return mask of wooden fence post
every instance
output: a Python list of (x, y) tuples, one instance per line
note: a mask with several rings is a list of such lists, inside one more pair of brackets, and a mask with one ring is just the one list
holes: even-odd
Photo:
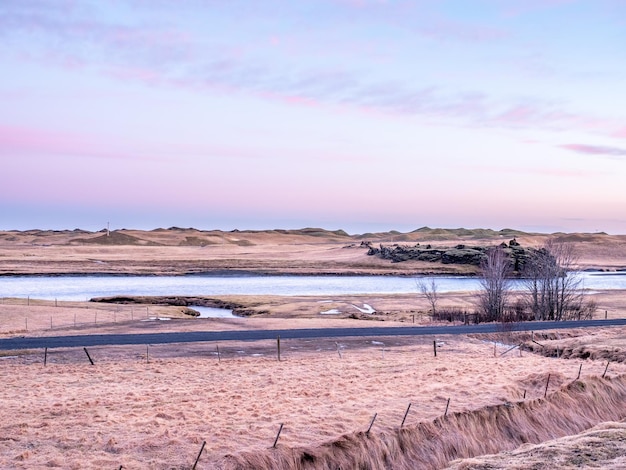
[(88, 352), (87, 348), (85, 347), (83, 348), (92, 366), (93, 364), (94, 366), (94, 362)]
[(367, 435), (369, 435), (371, 429), (377, 416), (377, 413), (375, 413), (372, 419), (368, 429), (366, 432)]
[(404, 424), (408, 414), (411, 407), (411, 403), (410, 402), (405, 413), (400, 427), (403, 427)]
[(276, 437), (273, 445), (272, 448), (276, 448), (277, 443), (280, 435), (283, 428), (284, 423), (281, 423), (281, 424)]
[(546, 385), (544, 393), (544, 398), (546, 398), (549, 384), (550, 380), (551, 374), (548, 374)]
[(206, 444), (206, 441), (203, 441), (200, 451), (198, 455), (192, 468), (192, 470), (195, 470), (197, 465), (199, 461)]

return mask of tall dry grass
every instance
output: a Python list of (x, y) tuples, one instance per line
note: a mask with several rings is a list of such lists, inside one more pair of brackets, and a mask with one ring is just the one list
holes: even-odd
[(626, 468), (626, 419), (619, 422), (605, 422), (581, 433), (544, 442), (540, 444), (528, 444), (511, 451), (465, 459), (458, 459), (450, 463), (446, 470), (533, 470), (546, 469), (577, 470), (583, 468), (600, 468), (604, 470), (622, 470)]
[(315, 470), (356, 469), (437, 469), (445, 467), (451, 460), (499, 452), (513, 449), (525, 443), (537, 443), (564, 436), (578, 433), (602, 422), (619, 420), (626, 417), (626, 374), (612, 379), (590, 378), (584, 381), (574, 381), (545, 398), (482, 408), (478, 410), (456, 413), (428, 422), (394, 430), (368, 434), (364, 432), (350, 433), (316, 447), (302, 447), (292, 448), (280, 446), (261, 452), (248, 452), (228, 455), (216, 464), (218, 468), (231, 470), (256, 469)]

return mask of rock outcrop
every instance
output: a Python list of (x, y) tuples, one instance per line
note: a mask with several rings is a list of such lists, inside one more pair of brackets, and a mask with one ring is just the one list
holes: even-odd
[[(361, 246), (368, 249), (368, 255), (378, 257), (389, 260), (394, 263), (402, 262), (411, 260), (433, 262), (439, 262), (443, 264), (454, 264), (479, 266), (486, 257), (486, 252), (494, 246), (474, 246), (458, 245), (454, 247), (444, 247), (436, 248), (429, 245), (423, 245), (417, 244), (413, 246), (396, 244), (388, 246), (381, 244), (377, 248), (368, 242), (362, 242)], [(512, 270), (520, 273), (534, 249), (530, 248), (524, 248), (514, 239), (507, 244), (503, 242), (500, 246), (509, 257)]]

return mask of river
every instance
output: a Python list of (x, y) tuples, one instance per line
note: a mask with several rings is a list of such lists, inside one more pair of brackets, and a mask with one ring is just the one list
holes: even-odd
[[(186, 276), (0, 276), (0, 297), (10, 297), (82, 301), (97, 297), (122, 295), (137, 296), (141, 295), (154, 296), (169, 295), (192, 296), (248, 295), (275, 295), (298, 296), (302, 295), (329, 296), (367, 294), (410, 294), (418, 292), (417, 277), (383, 276), (272, 276), (238, 275), (215, 276), (211, 275), (192, 275)], [(580, 274), (583, 288), (591, 290), (602, 289), (626, 289), (626, 273), (610, 273), (586, 272)], [(475, 277), (434, 277), (439, 293), (480, 290), (480, 280)], [(513, 280), (513, 289), (523, 289), (523, 281)]]

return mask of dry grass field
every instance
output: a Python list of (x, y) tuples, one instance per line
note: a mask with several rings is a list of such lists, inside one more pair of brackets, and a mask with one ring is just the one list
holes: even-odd
[[(93, 366), (82, 349), (49, 349), (46, 356), (42, 350), (0, 351), (0, 468), (137, 469), (191, 469), (205, 441), (196, 469), (282, 468), (287, 469), (385, 468), (524, 469), (561, 468), (624, 468), (626, 451), (626, 327), (465, 336), (353, 338), (282, 341), (282, 360), (278, 361), (275, 341), (204, 343), (89, 348)], [(71, 232), (0, 232), (0, 274), (128, 272), (164, 274), (236, 269), (260, 272), (414, 274), (420, 272), (451, 272), (455, 267), (410, 262), (393, 264), (367, 255), (357, 239), (338, 232), (207, 232), (173, 229), (149, 232), (127, 231), (112, 232), (113, 242), (103, 233)], [(143, 332), (363, 326), (366, 321), (383, 327), (431, 323), (426, 300), (417, 295), (343, 296), (339, 298), (260, 296), (226, 296), (217, 300), (241, 305), (254, 313), (246, 318), (208, 319), (191, 317), (185, 307), (159, 305), (119, 305), (1, 298), (0, 303), (0, 337)], [(580, 266), (614, 270), (626, 266), (626, 236), (566, 235), (579, 248)], [(540, 245), (544, 235), (435, 231), (406, 234), (369, 234), (366, 238), (379, 243), (422, 243), (427, 235), (433, 243), (450, 244), (516, 235), (521, 244)], [(601, 311), (611, 318), (626, 318), (626, 293), (620, 290), (592, 293)], [(441, 306), (474, 308), (471, 293), (443, 295)], [(361, 314), (352, 305), (375, 306), (376, 314)], [(328, 309), (339, 309), (340, 315), (321, 315)], [(436, 358), (433, 353), (433, 341), (438, 343)]]
[[(432, 338), (355, 338), (335, 340), (283, 340), (281, 362), (277, 361), (275, 341), (211, 343), (89, 348), (95, 365), (91, 365), (82, 349), (49, 350), (44, 364), (44, 350), (4, 352), (0, 360), (3, 385), (1, 392), (0, 467), (5, 468), (191, 468), (203, 442), (207, 441), (197, 468), (333, 468), (333, 457), (352, 464), (349, 450), (361, 452), (373, 441), (394, 439), (410, 402), (411, 406), (402, 432), (414, 431), (416, 447), (424, 445), (424, 426), (438, 426), (449, 402), (448, 416), (485, 412), (485, 407), (531, 405), (541, 413), (555, 415), (556, 428), (550, 428), (549, 438), (569, 435), (600, 423), (624, 419), (626, 391), (595, 389), (595, 400), (612, 406), (592, 410), (585, 418), (558, 415), (558, 401), (551, 404), (549, 413), (540, 407), (548, 384), (548, 399), (576, 379), (582, 363), (582, 384), (614, 383), (626, 390), (626, 364), (612, 361), (604, 380), (606, 359), (553, 358), (517, 349), (507, 352), (508, 346), (529, 338), (506, 333), (495, 337), (437, 337), (438, 353), (434, 358)], [(132, 321), (77, 327), (81, 333), (193, 329), (202, 324), (213, 329), (242, 327), (261, 319), (209, 320), (191, 318), (158, 322)], [(444, 460), (427, 461), (424, 468), (442, 468), (450, 459), (516, 449), (515, 443), (490, 437), (486, 450), (469, 441), (456, 452), (446, 451)], [(605, 342), (625, 340), (626, 328), (572, 332), (566, 340), (602, 349)], [(293, 466), (282, 461), (291, 451), (318, 455), (316, 464)], [(272, 319), (272, 326), (320, 326), (317, 320)], [(468, 438), (496, 426), (491, 416), (466, 429)], [(340, 452), (324, 458), (337, 440), (347, 439)], [(548, 346), (555, 333), (547, 332), (535, 338)], [(400, 459), (385, 468), (416, 468)], [(47, 319), (54, 307), (31, 307)], [(271, 449), (280, 425), (284, 425), (277, 448)], [(375, 412), (377, 416), (369, 435), (364, 437)], [(540, 444), (541, 435), (523, 442)], [(462, 441), (458, 428), (452, 436)], [(569, 406), (583, 406), (573, 400)], [(77, 333), (72, 325), (66, 332)]]
[(613, 470), (618, 470), (626, 468), (626, 421), (603, 423), (579, 434), (549, 441), (538, 445), (532, 444), (523, 445), (512, 451), (507, 451), (494, 455), (487, 455), (482, 457), (456, 460), (447, 469), (452, 470), (474, 470), (535, 469), (555, 469), (574, 470), (584, 468), (591, 468)]
[(549, 237), (573, 243), (576, 249), (581, 269), (602, 269), (611, 270), (626, 269), (626, 236), (599, 234), (531, 234), (513, 231), (421, 229), (405, 234), (394, 232), (350, 236), (341, 231), (333, 232), (319, 229), (227, 232), (172, 228), (149, 231), (123, 230), (109, 232), (57, 231), (0, 232), (0, 274), (87, 273), (140, 274), (176, 274), (238, 270), (263, 273), (318, 274), (402, 274), (407, 275), (419, 273), (476, 274), (476, 268), (465, 265), (448, 265), (418, 261), (394, 263), (369, 255), (361, 243), (413, 245), (417, 243), (445, 247), (459, 244), (476, 245), (495, 245), (515, 238), (523, 246), (532, 247), (541, 246)]

